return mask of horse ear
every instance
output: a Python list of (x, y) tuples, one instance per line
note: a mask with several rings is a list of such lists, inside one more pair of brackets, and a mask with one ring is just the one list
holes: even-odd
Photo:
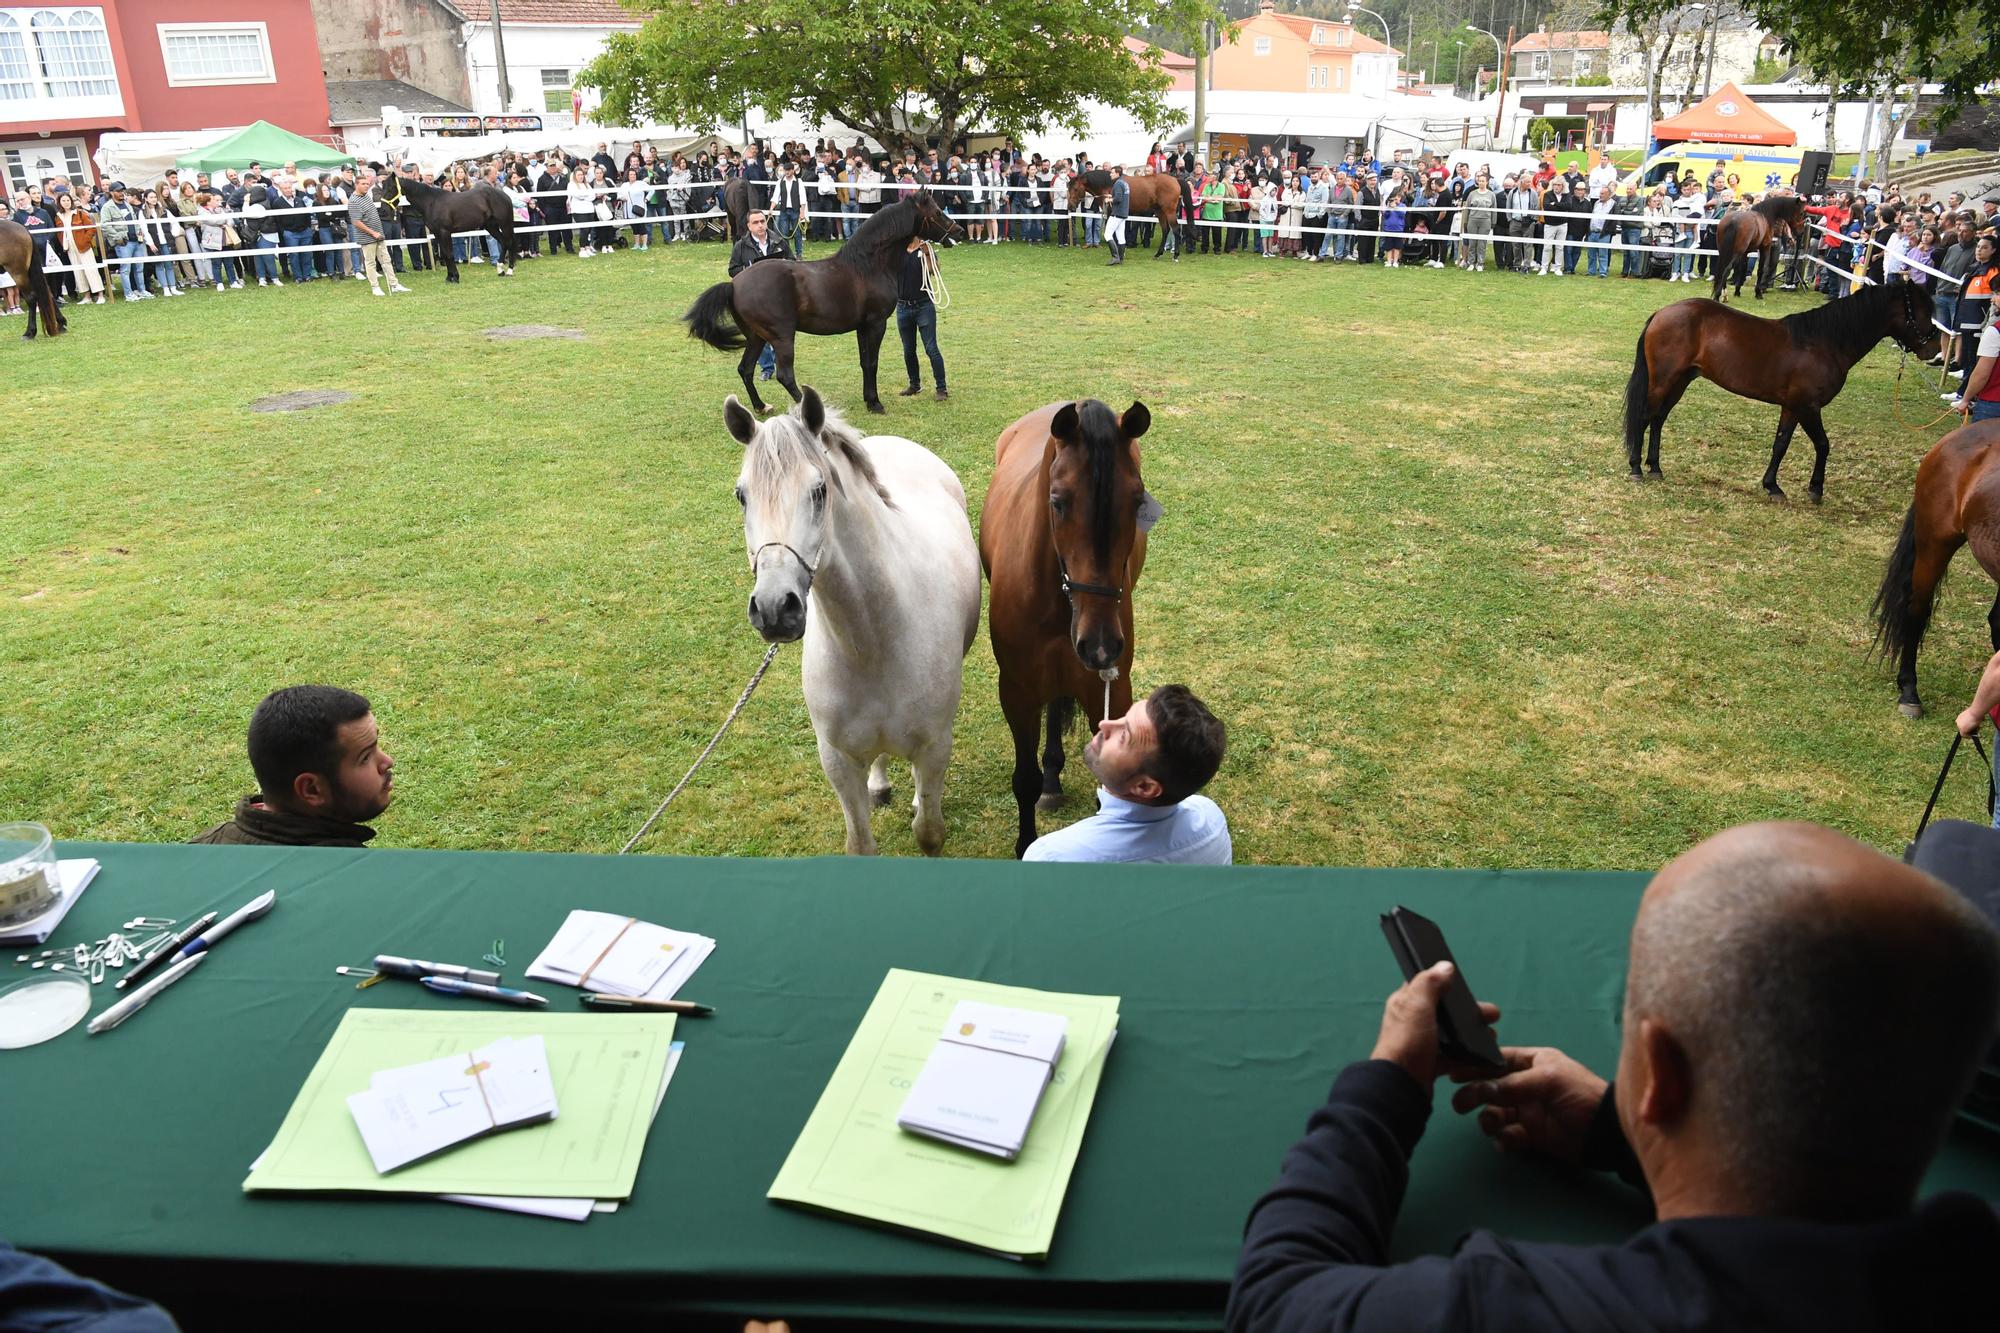
[(735, 395), (731, 394), (726, 399), (723, 411), (726, 426), (730, 434), (739, 444), (747, 447), (755, 437), (756, 425), (754, 417)]
[(1078, 405), (1073, 401), (1064, 404), (1056, 413), (1051, 422), (1050, 433), (1057, 440), (1064, 443), (1074, 443), (1078, 438), (1079, 420)]
[(1135, 401), (1120, 418), (1120, 433), (1128, 441), (1137, 439), (1144, 435), (1150, 426), (1150, 412), (1143, 403)]
[(812, 386), (802, 386), (802, 396), (800, 406), (802, 419), (808, 430), (817, 437), (823, 430), (826, 420), (825, 408), (822, 399)]

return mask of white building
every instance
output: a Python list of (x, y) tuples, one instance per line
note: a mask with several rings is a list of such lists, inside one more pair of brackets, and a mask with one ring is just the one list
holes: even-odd
[(1651, 47), (1663, 95), (1684, 93), (1691, 85), (1698, 97), (1728, 81), (1751, 86), (1759, 60), (1783, 61), (1787, 52), (1780, 38), (1745, 16), (1728, 16), (1710, 23), (1710, 10), (1689, 5), (1667, 15), (1649, 30), (1652, 40), (1643, 42), (1632, 28), (1622, 23), (1610, 33), (1610, 67), (1608, 71), (1614, 84), (1643, 87), (1646, 75), (1646, 49)]
[(606, 37), (615, 32), (637, 32), (640, 17), (614, 0), (499, 0), (502, 40), (507, 66), (508, 97), (502, 106), (490, 5), (472, 2), (464, 7), (472, 18), (465, 26), (465, 49), (473, 110), (482, 115), (522, 114), (541, 115), (548, 129), (566, 128), (574, 124), (573, 105), (578, 100), (586, 116), (601, 101), (594, 90), (574, 90), (575, 75), (601, 53)]

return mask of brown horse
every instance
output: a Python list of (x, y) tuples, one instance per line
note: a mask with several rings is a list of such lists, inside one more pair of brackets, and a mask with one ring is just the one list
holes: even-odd
[[(1830, 443), (1821, 420), (1820, 410), (1840, 392), (1849, 370), (1885, 336), (1926, 360), (1935, 353), (1939, 339), (1923, 289), (1910, 284), (1872, 287), (1779, 320), (1762, 319), (1699, 297), (1674, 303), (1651, 315), (1640, 336), (1626, 400), (1625, 441), (1631, 478), (1659, 477), (1660, 438), (1664, 421), (1694, 378), (1704, 376), (1735, 395), (1780, 405), (1781, 412), (1763, 487), (1770, 498), (1785, 499), (1776, 477), (1796, 427), (1802, 424), (1817, 451), (1809, 488), (1813, 503), (1822, 501)], [(1646, 475), (1640, 471), (1641, 436), (1650, 428)]]
[[(1880, 652), (1898, 659), (1899, 710), (1909, 718), (1921, 717), (1923, 711), (1917, 688), (1915, 662), (1931, 616), (1935, 594), (1957, 549), (1969, 541), (1975, 558), (1988, 575), (2000, 584), (2000, 419), (1970, 424), (1943, 437), (1919, 464), (1913, 498), (1872, 608)], [(2000, 651), (2000, 598), (1987, 617), (1992, 643)]]
[[(999, 672), (999, 694), (1015, 745), (1013, 785), (1019, 816), (1016, 857), (1036, 839), (1035, 810), (1060, 804), (1063, 736), (1079, 700), (1093, 728), (1104, 718), (1104, 675), (1116, 671), (1110, 685), (1110, 715), (1121, 716), (1130, 708), (1134, 638), (1133, 596), (1144, 562), (1148, 530), (1159, 511), (1144, 487), (1138, 441), (1150, 424), (1149, 410), (1136, 401), (1121, 417), (1097, 400), (1051, 404), (1016, 421), (998, 436), (995, 475), (984, 502), (979, 531), (980, 559), (990, 582), (989, 627)], [(1047, 711), (1047, 744), (1038, 762), (1044, 707)]]
[[(1153, 257), (1160, 258), (1170, 238), (1177, 235), (1176, 226), (1184, 196), (1184, 185), (1180, 178), (1166, 173), (1141, 176), (1125, 176), (1129, 191), (1129, 214), (1134, 217), (1154, 216), (1160, 224), (1160, 240)], [(1109, 201), (1113, 177), (1108, 170), (1091, 170), (1072, 177), (1067, 207), (1073, 214), (1087, 195), (1099, 206)], [(1186, 246), (1176, 239), (1176, 262)]]
[(945, 240), (961, 233), (928, 191), (920, 190), (879, 210), (829, 259), (805, 262), (774, 258), (746, 267), (732, 279), (706, 289), (682, 317), (692, 336), (719, 350), (743, 349), (738, 371), (752, 405), (760, 413), (768, 410), (753, 379), (757, 361), (767, 343), (775, 348), (777, 379), (796, 401), (802, 396), (793, 371), (795, 335), (857, 333), (866, 408), (875, 413), (886, 411), (877, 394), (877, 366), (886, 324), (897, 303), (898, 277), (910, 239)]
[(1775, 248), (1778, 237), (1787, 235), (1798, 245), (1806, 240), (1805, 199), (1793, 194), (1773, 194), (1747, 208), (1731, 209), (1718, 223), (1716, 233), (1717, 252), (1712, 272), (1712, 300), (1723, 301), (1724, 287), (1734, 268), (1734, 293), (1739, 299), (1751, 255), (1760, 256), (1752, 295), (1759, 300), (1771, 286), (1775, 275)]
[(27, 323), (24, 339), (36, 338), (38, 321), (46, 326), (49, 336), (54, 337), (66, 332), (67, 323), (44, 271), (43, 248), (27, 229), (10, 220), (0, 219), (0, 269), (6, 272), (20, 292)]

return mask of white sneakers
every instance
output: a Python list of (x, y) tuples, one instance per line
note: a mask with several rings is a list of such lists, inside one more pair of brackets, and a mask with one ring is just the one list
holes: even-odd
[(408, 293), (411, 289), (399, 283), (392, 282), (389, 291), (399, 293)]
[(482, 255), (474, 254), (469, 258), (468, 262), (472, 264), (481, 264), (485, 262)]
[(578, 252), (579, 258), (591, 257), (596, 253), (595, 249), (588, 245), (584, 245)]
[(230, 289), (234, 290), (238, 290), (242, 289), (244, 285), (241, 279), (237, 279), (229, 284)]
[(371, 295), (377, 297), (383, 297), (388, 294), (380, 287), (371, 285)]

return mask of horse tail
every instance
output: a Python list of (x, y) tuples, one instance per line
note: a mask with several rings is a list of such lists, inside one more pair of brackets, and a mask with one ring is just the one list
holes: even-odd
[(1650, 417), (1650, 385), (1646, 349), (1646, 339), (1653, 317), (1649, 317), (1638, 339), (1633, 371), (1627, 385), (1625, 413), (1625, 440), (1628, 457), (1636, 469), (1640, 453), (1641, 439)]
[(1928, 605), (1918, 614), (1912, 606), (1912, 588), (1917, 556), (1916, 507), (1914, 501), (1907, 513), (1899, 536), (1889, 558), (1882, 581), (1871, 607), (1871, 613), (1876, 623), (1875, 649), (1883, 658), (1900, 660), (1906, 651), (1920, 645), (1929, 617)]
[(689, 327), (689, 336), (700, 340), (718, 350), (729, 351), (745, 346), (745, 341), (735, 317), (733, 302), (733, 282), (726, 281), (713, 285), (704, 291), (681, 318)]

